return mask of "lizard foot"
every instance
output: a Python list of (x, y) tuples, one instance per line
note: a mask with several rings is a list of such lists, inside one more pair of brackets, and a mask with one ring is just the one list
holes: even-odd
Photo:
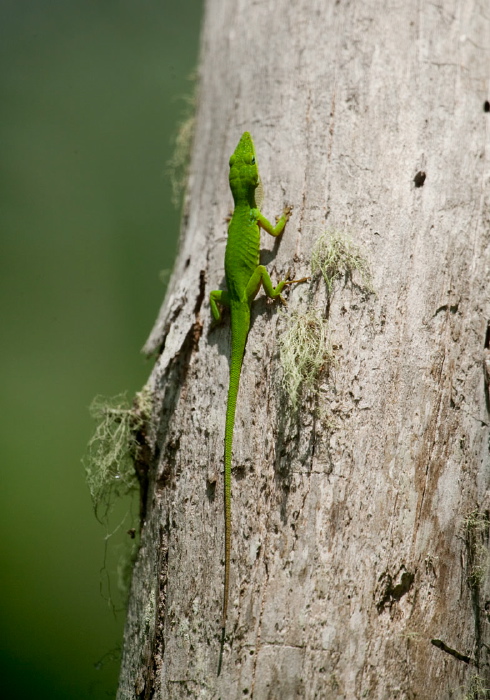
[(286, 280), (285, 283), (287, 285), (306, 282), (310, 280), (310, 277), (303, 277), (303, 278), (292, 280)]
[(309, 277), (305, 277), (298, 279), (290, 279), (291, 275), (291, 269), (289, 269), (287, 274), (285, 280), (284, 284), (287, 285), (306, 282), (311, 278)]
[(275, 216), (276, 223), (278, 222), (280, 218), (284, 217), (286, 222), (290, 219), (292, 213), (293, 207), (292, 205), (286, 205), (283, 210), (282, 214), (279, 216)]

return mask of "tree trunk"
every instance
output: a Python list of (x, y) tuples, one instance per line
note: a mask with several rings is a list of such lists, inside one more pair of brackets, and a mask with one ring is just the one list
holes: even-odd
[[(483, 370), (490, 339), (489, 133), (490, 11), (484, 0), (454, 0), (441, 3), (311, 0), (208, 0), (202, 38), (199, 106), (179, 252), (169, 290), (146, 349), (159, 355), (149, 382), (154, 401), (151, 425), (147, 428), (149, 481), (140, 552), (134, 569), (118, 698), (326, 699), (335, 698), (483, 698), (490, 685), (490, 584), (488, 579), (489, 439), (488, 389)], [(265, 191), (264, 214), (271, 220), (289, 202), (294, 213), (277, 245), (265, 234), (263, 261), (275, 281), (291, 268), (297, 276), (307, 275), (314, 243), (326, 228), (349, 236), (367, 252), (376, 294), (366, 295), (346, 279), (337, 281), (330, 296), (320, 281), (290, 289), (285, 317), (274, 304), (257, 297), (242, 371), (235, 430), (232, 494), (232, 572), (227, 634), (221, 677), (217, 678), (224, 557), (223, 490), (223, 441), (228, 380), (229, 322), (211, 329), (208, 294), (222, 285), (227, 216), (232, 204), (228, 186), (228, 160), (243, 130), (252, 132)], [(312, 307), (327, 314), (336, 363), (295, 415), (282, 388), (277, 340), (295, 312)]]

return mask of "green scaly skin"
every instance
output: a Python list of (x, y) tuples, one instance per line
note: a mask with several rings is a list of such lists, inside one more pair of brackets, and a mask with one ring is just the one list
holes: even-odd
[(259, 211), (255, 198), (255, 191), (260, 182), (253, 140), (249, 132), (244, 132), (230, 160), (229, 180), (235, 206), (228, 230), (228, 237), (225, 255), (225, 277), (228, 290), (211, 291), (210, 304), (215, 321), (221, 321), (221, 306), (229, 307), (231, 312), (231, 343), (230, 376), (226, 415), (224, 450), (225, 557), (224, 594), (222, 612), (222, 632), (218, 671), (219, 676), (221, 669), (225, 635), (230, 582), (231, 531), (231, 471), (233, 436), (236, 406), (243, 358), (250, 325), (251, 305), (261, 286), (269, 297), (282, 299), (281, 292), (286, 285), (306, 281), (306, 277), (300, 280), (282, 280), (274, 288), (265, 266), (260, 265), (260, 226), (274, 237), (281, 234), (290, 216), (291, 207), (286, 207), (274, 227)]

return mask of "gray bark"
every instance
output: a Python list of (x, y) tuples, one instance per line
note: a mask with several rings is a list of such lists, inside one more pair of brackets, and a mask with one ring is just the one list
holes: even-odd
[[(489, 114), (485, 112), (490, 73), (490, 9), (484, 0), (448, 0), (441, 3), (307, 0), (208, 0), (202, 37), (199, 106), (179, 252), (169, 290), (146, 349), (159, 354), (149, 382), (154, 398), (154, 414), (148, 432), (149, 488), (141, 548), (134, 570), (118, 698), (280, 698), (486, 698), (481, 688), (490, 688), (488, 659), (490, 591), (487, 560), (490, 462), (488, 410), (485, 403), (484, 356), (490, 309)], [(227, 640), (221, 677), (217, 678), (223, 575), (223, 436), (228, 379), (229, 325), (210, 330), (208, 294), (222, 284), (226, 223), (232, 200), (227, 187), (228, 160), (243, 130), (253, 133), (266, 195), (262, 212), (272, 220), (286, 202), (295, 205), (293, 215), (279, 244), (264, 234), (265, 262), (274, 280), (292, 267), (296, 275), (308, 274), (312, 245), (325, 228), (346, 232), (368, 252), (376, 296), (363, 297), (353, 285), (338, 283), (327, 309), (337, 364), (323, 380), (317, 399), (306, 399), (296, 420), (277, 382), (281, 374), (275, 340), (288, 323), (274, 304), (257, 299), (242, 373), (234, 442), (232, 578)], [(290, 290), (288, 314), (308, 301), (305, 285)], [(313, 305), (326, 309), (325, 290), (311, 285)], [(427, 175), (422, 187), (413, 181), (421, 170)]]

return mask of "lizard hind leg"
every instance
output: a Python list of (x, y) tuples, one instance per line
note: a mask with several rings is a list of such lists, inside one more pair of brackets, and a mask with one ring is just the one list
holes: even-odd
[(225, 306), (229, 307), (229, 295), (227, 291), (223, 290), (213, 290), (210, 293), (209, 301), (210, 299), (210, 305), (213, 317), (216, 322), (221, 322), (221, 311), (218, 305)]
[(286, 279), (281, 281), (274, 287), (266, 268), (262, 265), (258, 265), (247, 284), (246, 293), (247, 298), (251, 301), (256, 295), (262, 285), (267, 296), (273, 299), (279, 298), (284, 305), (287, 302), (282, 298), (281, 293), (285, 286), (291, 284), (306, 282), (309, 278), (305, 277), (298, 280), (289, 280), (289, 272)]

